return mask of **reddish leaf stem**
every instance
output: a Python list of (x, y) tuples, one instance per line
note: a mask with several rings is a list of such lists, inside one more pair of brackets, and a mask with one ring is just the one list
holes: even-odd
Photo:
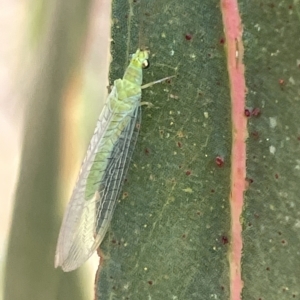
[(241, 300), (241, 296), (243, 284), (241, 273), (242, 243), (242, 230), (241, 217), (244, 199), (246, 171), (246, 151), (247, 125), (247, 119), (244, 114), (246, 89), (244, 73), (243, 57), (242, 28), (237, 0), (221, 0), (221, 8), (223, 19), (224, 28), (227, 51), (227, 62), (230, 84), (232, 111), (232, 131), (231, 176), (230, 207), (231, 205), (231, 244), (229, 256), (230, 274), (230, 300)]

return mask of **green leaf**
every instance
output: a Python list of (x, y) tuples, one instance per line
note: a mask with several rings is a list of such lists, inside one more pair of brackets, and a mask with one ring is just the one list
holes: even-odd
[(249, 137), (247, 141), (247, 176), (253, 180), (245, 196), (243, 244), (243, 278), (244, 282), (243, 299), (297, 299), (300, 294), (299, 280), (300, 276), (300, 236), (299, 232), (300, 226), (300, 190), (299, 186), (300, 178), (300, 129), (299, 125), (300, 103), (300, 93), (299, 89), (300, 79), (299, 41), (298, 32), (300, 5), (299, 1), (283, 1), (271, 3), (262, 3), (258, 1), (243, 1), (240, 6), (245, 29), (244, 35), (247, 93), (247, 107), (252, 108), (259, 108), (261, 112), (260, 116), (250, 118), (248, 125)]
[[(142, 100), (153, 103), (154, 107), (144, 108), (140, 135), (129, 173), (107, 237), (102, 246), (102, 262), (98, 277), (98, 299), (291, 299), (299, 297), (300, 258), (299, 254), (300, 236), (299, 189), (300, 169), (300, 131), (299, 127), (300, 103), (299, 83), (300, 79), (299, 36), (298, 32), (300, 5), (298, 0), (269, 3), (258, 1), (236, 1), (231, 0), (213, 1), (140, 1), (131, 3), (115, 1), (113, 12), (113, 59), (110, 79), (121, 78), (128, 63), (128, 55), (140, 46), (148, 46), (151, 52), (151, 68), (144, 72), (144, 82), (150, 82), (174, 74), (178, 76), (169, 82), (144, 90)], [(248, 135), (248, 140), (236, 138)], [(242, 214), (237, 210), (240, 205), (243, 209)], [(247, 87), (242, 89), (244, 79)], [(237, 118), (242, 126), (237, 126)]]
[[(107, 238), (101, 246), (104, 258), (102, 262), (98, 285), (98, 299), (199, 299), (199, 295), (204, 299), (228, 299), (229, 274), (227, 256), (228, 246), (227, 242), (230, 225), (229, 202), (231, 129), (230, 124), (230, 102), (225, 54), (221, 40), (224, 36), (220, 9), (217, 1), (196, 2), (154, 1), (143, 1), (130, 3), (114, 1), (113, 10), (113, 61), (111, 67), (111, 79), (122, 77), (128, 62), (128, 55), (141, 46), (148, 46), (151, 52), (150, 61), (151, 67), (144, 71), (144, 83), (150, 82), (171, 75), (177, 75), (173, 79), (160, 85), (156, 85), (143, 91), (142, 101), (152, 102), (153, 107), (144, 107), (140, 134), (123, 193), (117, 206)], [(221, 168), (216, 163), (217, 156), (225, 160)]]

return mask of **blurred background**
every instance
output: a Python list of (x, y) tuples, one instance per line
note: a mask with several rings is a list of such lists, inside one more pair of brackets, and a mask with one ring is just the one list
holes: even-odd
[[(94, 277), (98, 261), (97, 256), (84, 271), (65, 274), (60, 270), (54, 270), (54, 256), (57, 238), (63, 212), (72, 190), (84, 154), (107, 92), (108, 79), (110, 31), (110, 1), (99, 0), (89, 1), (78, 0), (72, 1), (38, 1), (0, 0), (1, 45), (0, 50), (0, 135), (1, 139), (0, 156), (0, 206), (0, 299), (92, 299)], [(62, 290), (67, 292), (67, 298)]]

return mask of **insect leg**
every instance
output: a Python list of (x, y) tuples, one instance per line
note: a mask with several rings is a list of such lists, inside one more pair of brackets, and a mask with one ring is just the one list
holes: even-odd
[(171, 76), (169, 76), (161, 79), (159, 80), (154, 81), (146, 84), (142, 86), (141, 85), (141, 89), (144, 89), (149, 87), (153, 85), (167, 80), (171, 78), (175, 77), (175, 75)]

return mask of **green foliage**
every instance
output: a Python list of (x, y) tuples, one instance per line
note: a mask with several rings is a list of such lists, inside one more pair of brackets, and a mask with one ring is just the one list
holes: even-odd
[[(228, 239), (231, 219), (229, 205), (231, 126), (230, 122), (231, 106), (225, 54), (222, 44), (224, 40), (219, 1), (141, 1), (126, 7), (124, 3), (114, 3), (113, 50), (114, 59), (111, 70), (111, 79), (121, 77), (127, 64), (127, 56), (139, 46), (148, 46), (152, 55), (151, 68), (145, 72), (145, 83), (176, 73), (177, 77), (169, 82), (144, 91), (142, 100), (153, 103), (154, 107), (144, 108), (140, 136), (123, 194), (117, 207), (110, 231), (102, 248), (105, 256), (98, 286), (99, 299), (229, 299)], [(244, 31), (244, 38), (247, 93), (247, 110), (256, 112), (249, 119), (247, 147), (247, 175), (250, 186), (246, 193), (243, 217), (243, 255), (242, 259), (243, 299), (290, 299), (300, 297), (299, 223), (299, 146), (300, 134), (298, 118), (300, 114), (298, 38), (299, 2), (281, 1), (268, 4), (260, 1), (239, 1)], [(218, 168), (215, 163), (216, 156), (224, 157), (224, 167)]]
[[(227, 242), (230, 220), (228, 197), (229, 197), (231, 130), (230, 119), (230, 102), (225, 52), (220, 41), (223, 37), (223, 29), (218, 1), (195, 2), (161, 1), (144, 1), (129, 3), (122, 1), (115, 1), (113, 7), (113, 38), (112, 53), (114, 59), (111, 66), (111, 80), (122, 77), (128, 62), (128, 56), (140, 46), (147, 46), (150, 50), (150, 68), (144, 71), (144, 83), (150, 82), (172, 74), (177, 76), (170, 81), (150, 88), (143, 91), (142, 101), (152, 102), (153, 107), (143, 107), (142, 123), (138, 142), (120, 201), (117, 206), (109, 233), (101, 247), (105, 257), (99, 279), (98, 288), (98, 299), (201, 299), (215, 299), (228, 299), (229, 274), (227, 256), (228, 246)], [(217, 156), (224, 157), (225, 162), (223, 167), (218, 167), (215, 162)]]
[(246, 205), (244, 209), (244, 237), (243, 276), (244, 282), (243, 299), (289, 299), (298, 298), (300, 294), (299, 280), (300, 276), (300, 237), (299, 233), (300, 223), (300, 203), (299, 199), (300, 165), (299, 155), (300, 137), (299, 119), (300, 111), (300, 95), (299, 91), (300, 77), (299, 42), (297, 24), (299, 24), (299, 2), (281, 1), (270, 4), (263, 4), (259, 1), (243, 1), (240, 6), (244, 24), (245, 63), (246, 67), (246, 81), (248, 90), (247, 105), (253, 108), (258, 107), (262, 114), (249, 120), (249, 137), (247, 145), (247, 176), (254, 180), (246, 194)]

